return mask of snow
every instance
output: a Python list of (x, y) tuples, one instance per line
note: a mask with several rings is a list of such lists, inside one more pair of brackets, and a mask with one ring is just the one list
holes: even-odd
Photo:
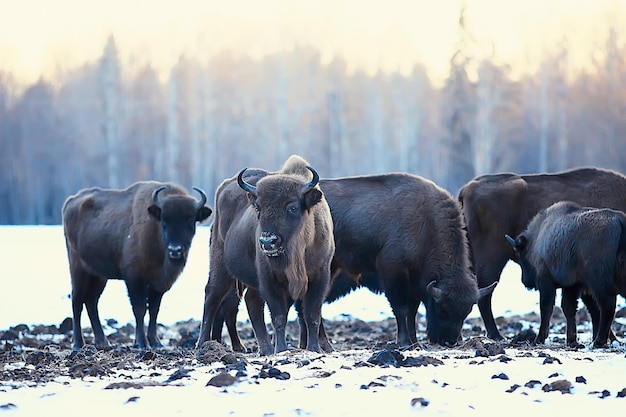
[[(486, 357), (476, 356), (471, 349), (447, 349), (431, 347), (402, 353), (407, 357), (425, 356), (441, 360), (444, 364), (412, 367), (363, 366), (374, 350), (357, 350), (320, 354), (296, 350), (262, 358), (249, 353), (246, 374), (235, 384), (225, 387), (206, 386), (208, 381), (223, 370), (224, 363), (194, 366), (185, 378), (164, 384), (173, 371), (156, 370), (143, 363), (131, 371), (120, 370), (116, 376), (75, 378), (63, 377), (44, 385), (16, 385), (8, 381), (0, 381), (0, 413), (8, 416), (77, 415), (137, 415), (170, 416), (174, 415), (317, 416), (408, 415), (423, 413), (434, 415), (560, 415), (567, 412), (603, 414), (616, 412), (626, 406), (626, 399), (617, 395), (626, 385), (626, 360), (622, 343), (606, 349), (584, 348), (574, 352), (553, 341), (543, 349), (505, 348), (505, 354)], [(0, 227), (3, 252), (0, 274), (2, 280), (0, 330), (24, 322), (28, 324), (58, 324), (71, 314), (69, 297), (70, 287), (62, 229), (58, 226)], [(165, 324), (200, 318), (208, 267), (208, 227), (200, 227), (194, 240), (187, 268), (172, 289), (164, 296), (159, 320)], [(521, 286), (518, 267), (510, 262), (505, 269), (494, 296), (493, 310), (496, 317), (538, 311), (538, 293), (527, 291)], [(336, 319), (350, 315), (367, 321), (384, 319), (392, 314), (385, 298), (360, 289), (323, 309), (323, 317)], [(121, 324), (134, 321), (122, 281), (109, 281), (100, 303), (101, 318), (114, 318)], [(257, 378), (264, 364), (270, 364), (291, 375), (288, 380)], [(156, 382), (139, 389), (105, 389), (110, 383), (121, 380)], [(542, 387), (559, 380), (567, 380), (573, 385), (568, 394), (544, 391)], [(589, 346), (590, 334), (582, 333), (579, 340)], [(536, 387), (524, 386), (533, 379), (541, 382)], [(239, 320), (248, 320), (242, 307)], [(480, 317), (475, 308), (469, 317)], [(82, 324), (89, 324), (85, 313)], [(7, 366), (26, 366), (16, 362)], [(624, 299), (620, 297), (617, 302), (622, 306)]]

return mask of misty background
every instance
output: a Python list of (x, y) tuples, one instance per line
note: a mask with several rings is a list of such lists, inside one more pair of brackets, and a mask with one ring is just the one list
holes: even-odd
[(411, 71), (367, 71), (351, 68), (341, 56), (326, 57), (314, 46), (302, 45), (254, 58), (225, 49), (209, 57), (182, 53), (164, 78), (150, 62), (133, 64), (121, 59), (117, 39), (112, 33), (102, 46), (100, 58), (69, 68), (61, 68), (52, 76), (25, 83), (0, 63), (0, 224), (60, 224), (62, 201), (81, 188), (94, 186), (123, 188), (138, 180), (166, 180), (203, 188), (211, 199), (219, 183), (247, 166), (277, 170), (291, 153), (301, 154), (324, 177), (404, 171), (424, 176), (455, 194), (462, 185), (478, 174), (506, 171), (522, 173), (556, 171), (579, 166), (596, 166), (626, 172), (626, 43), (618, 29), (609, 27), (603, 43), (590, 53), (586, 68), (572, 71), (567, 40), (544, 55), (536, 71), (515, 76), (510, 66), (495, 58), (494, 51), (477, 42), (461, 8), (447, 74), (442, 84), (429, 79), (425, 64), (416, 63)]

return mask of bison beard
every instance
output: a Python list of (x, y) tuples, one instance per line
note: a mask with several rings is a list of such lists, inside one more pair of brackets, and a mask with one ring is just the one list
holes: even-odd
[[(196, 230), (196, 222), (202, 222), (211, 215), (211, 209), (205, 205), (206, 195), (203, 190), (193, 187), (201, 195), (201, 200), (197, 201), (178, 185), (168, 183), (140, 182), (122, 190), (110, 190), (95, 188), (82, 190), (67, 199), (63, 207), (62, 214), (72, 284), (73, 348), (78, 350), (84, 343), (80, 321), (84, 303), (88, 313), (97, 346), (102, 347), (110, 346), (101, 326), (98, 311), (98, 301), (109, 278), (125, 280), (136, 323), (135, 344), (140, 347), (160, 346), (156, 330), (158, 313), (163, 294), (168, 291), (184, 268), (191, 242)], [(146, 308), (150, 314), (147, 336), (144, 327)]]

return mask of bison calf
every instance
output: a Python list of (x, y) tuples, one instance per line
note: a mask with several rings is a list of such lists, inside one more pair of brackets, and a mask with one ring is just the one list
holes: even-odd
[(626, 216), (623, 212), (607, 209), (584, 208), (573, 202), (564, 201), (556, 203), (541, 211), (531, 220), (526, 229), (514, 241), (510, 236), (506, 236), (517, 254), (522, 271), (522, 281), (527, 288), (540, 290), (540, 302), (541, 324), (535, 343), (543, 343), (547, 337), (557, 288), (562, 288), (562, 304), (567, 323), (567, 343), (571, 346), (577, 345), (575, 323), (575, 316), (577, 300), (582, 291), (589, 291), (596, 302), (599, 309), (598, 327), (594, 329), (594, 348), (606, 345), (615, 311), (617, 294), (626, 295)]
[[(205, 205), (208, 196), (201, 189), (194, 187), (201, 197), (198, 202), (178, 185), (158, 182), (138, 182), (123, 190), (92, 188), (82, 190), (65, 201), (62, 214), (72, 287), (73, 333), (73, 349), (79, 349), (84, 343), (80, 321), (84, 303), (93, 329), (96, 345), (103, 348), (109, 345), (100, 322), (97, 305), (108, 278), (125, 280), (136, 323), (135, 345), (142, 347), (160, 345), (156, 332), (157, 316), (163, 294), (170, 289), (185, 266), (189, 249), (196, 230), (196, 222), (202, 222), (210, 216), (212, 210)], [(147, 338), (144, 328), (144, 318), (147, 308), (150, 314)]]

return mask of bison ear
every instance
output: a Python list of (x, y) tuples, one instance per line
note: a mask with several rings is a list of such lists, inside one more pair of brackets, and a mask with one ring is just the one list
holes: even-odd
[(206, 206), (202, 206), (197, 212), (196, 215), (196, 220), (197, 222), (201, 222), (207, 219), (212, 213), (212, 209)]
[(309, 209), (322, 200), (323, 195), (322, 191), (318, 188), (314, 188), (309, 191), (303, 195), (304, 201), (305, 209)]
[(161, 219), (161, 210), (158, 206), (153, 204), (154, 205), (149, 206), (147, 210), (151, 216), (153, 216), (156, 220), (160, 221)]
[(251, 193), (247, 192), (246, 191), (247, 198), (249, 203), (253, 205), (254, 206), (256, 202), (257, 196)]
[(427, 286), (427, 292), (434, 298), (436, 302), (440, 302), (443, 296), (443, 290), (436, 286), (436, 281), (432, 280)]

